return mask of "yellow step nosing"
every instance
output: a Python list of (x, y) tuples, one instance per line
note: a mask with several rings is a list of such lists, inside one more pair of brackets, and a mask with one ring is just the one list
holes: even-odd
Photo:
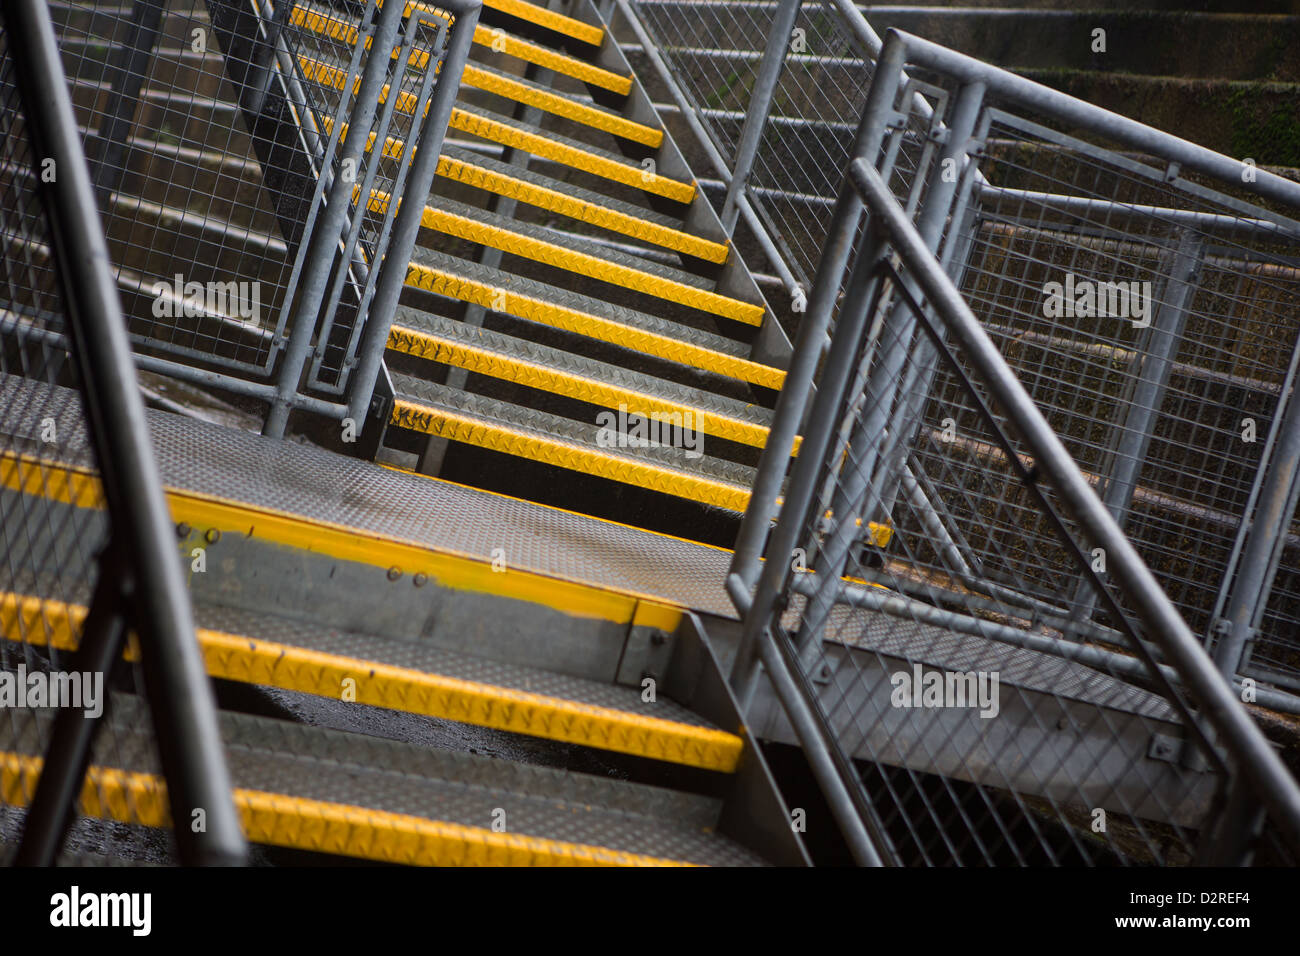
[(500, 28), (493, 28), (478, 24), (475, 29), (474, 42), (506, 55), (600, 87), (619, 95), (627, 95), (631, 90), (634, 75), (623, 76), (563, 53), (511, 34)]
[[(695, 183), (683, 183), (651, 172), (646, 168), (615, 160), (563, 143), (540, 134), (518, 129), (482, 116), (456, 105), (452, 110), (449, 127), (579, 169), (597, 176), (684, 203), (691, 203), (696, 193)], [(299, 61), (308, 80), (340, 90), (346, 86), (346, 71), (300, 54)], [(408, 114), (414, 110), (417, 97), (402, 90), (395, 105), (398, 110)], [(386, 85), (381, 92), (381, 102), (385, 101), (390, 89)]]
[(625, 407), (629, 412), (649, 417), (678, 415), (686, 427), (698, 427), (702, 432), (723, 439), (758, 447), (764, 446), (769, 431), (766, 427), (640, 392), (630, 388), (597, 381), (575, 374), (523, 360), (433, 334), (394, 324), (390, 330), (388, 348), (444, 364), (454, 365), (460, 368), (608, 408)]
[[(426, 206), (422, 218), (422, 226), (470, 242), (491, 247), (563, 270), (754, 326), (761, 326), (765, 313), (765, 306), (745, 302), (627, 266), (488, 223), (432, 206)], [(373, 202), (382, 207), (388, 197), (376, 192)]]
[(784, 382), (785, 371), (666, 336), (466, 278), (440, 269), (413, 262), (408, 267), (406, 284), (434, 293), (481, 306), (492, 311), (501, 312), (723, 376), (778, 390)]
[[(255, 843), (406, 865), (441, 866), (472, 865), (501, 866), (688, 866), (693, 864), (592, 845), (506, 832), (353, 805), (246, 788), (235, 788), (231, 794), (246, 838)], [(172, 825), (166, 781), (159, 775), (92, 764), (88, 767), (79, 800), (80, 810), (88, 817), (158, 828)], [(42, 758), (0, 750), (0, 803), (17, 807), (30, 806), (44, 762)]]
[(467, 64), (462, 75), (462, 85), (504, 97), (511, 100), (642, 145), (657, 149), (663, 142), (663, 130), (653, 128), (547, 90), (541, 90), (507, 76)]
[(485, 6), (595, 46), (600, 46), (604, 40), (605, 32), (603, 28), (550, 10), (525, 0), (483, 0)]
[[(657, 150), (665, 137), (662, 128), (654, 128), (552, 91), (533, 87), (512, 77), (470, 64), (464, 65), (460, 86), (473, 88), (502, 97)], [(346, 87), (348, 71), (340, 67), (300, 54), (299, 59), (309, 79), (327, 84), (339, 91)], [(410, 92), (400, 90), (396, 108), (403, 113), (412, 113), (418, 98)], [(428, 58), (427, 52), (415, 51), (409, 57), (410, 64), (417, 69), (425, 68)], [(380, 102), (385, 102), (391, 91), (391, 85), (385, 84), (381, 91)], [(308, 25), (325, 18), (311, 13), (311, 19), (304, 18)], [(354, 82), (354, 92), (360, 81), (359, 76)], [(394, 50), (392, 56), (397, 57), (401, 52)]]
[(470, 186), (505, 196), (546, 210), (718, 264), (725, 262), (728, 254), (728, 246), (616, 210), (465, 161), (444, 156), (439, 161), (438, 174)]
[(695, 183), (683, 183), (628, 163), (606, 157), (533, 132), (502, 123), (460, 107), (454, 107), (449, 122), (451, 128), (567, 166), (607, 180), (629, 186), (685, 204), (691, 202), (697, 193)]
[[(463, 160), (441, 155), (436, 174), (469, 186), (511, 198), (530, 205), (711, 262), (721, 264), (727, 260), (729, 244), (715, 242), (617, 210)], [(382, 155), (395, 159), (400, 158), (405, 148), (405, 141), (386, 136)], [(323, 129), (327, 136), (333, 131), (333, 118), (323, 116)], [(370, 132), (364, 151), (372, 152), (377, 133)], [(346, 140), (348, 128), (345, 123), (340, 134), (341, 142)]]
[[(721, 730), (457, 678), (199, 627), (196, 632), (209, 677), (340, 699), (352, 680), (353, 702), (706, 769), (733, 772), (744, 746), (740, 738)], [(0, 636), (10, 641), (76, 650), (86, 610), (83, 606), (0, 591)], [(37, 620), (42, 626), (36, 640), (26, 640)]]
[(508, 426), (475, 418), (466, 414), (434, 408), (400, 398), (394, 404), (391, 422), (401, 427), (587, 474), (738, 512), (744, 512), (750, 496), (750, 490), (710, 478), (673, 470), (667, 467), (604, 453), (600, 450), (517, 430)]

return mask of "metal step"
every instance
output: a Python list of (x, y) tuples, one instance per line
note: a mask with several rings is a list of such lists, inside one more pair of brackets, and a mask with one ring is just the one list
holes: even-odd
[(388, 341), (388, 349), (608, 408), (622, 407), (641, 415), (674, 415), (691, 422), (708, 435), (761, 448), (765, 444), (772, 413), (767, 409), (492, 331), (473, 327), (458, 321), (400, 306)]
[(466, 64), (462, 80), (462, 90), (466, 87), (483, 91), (542, 111), (617, 137), (655, 149), (661, 145), (664, 135), (662, 128), (654, 128), (625, 118), (612, 110), (595, 105), (579, 102), (540, 84), (516, 77), (483, 65)]
[[(259, 717), (222, 712), (220, 726), (244, 831), (251, 842), (370, 860), (415, 865), (760, 865), (760, 859), (714, 831), (721, 807), (718, 801), (657, 788), (475, 755), (455, 753)], [(156, 827), (170, 825), (166, 794), (144, 705), (134, 697), (116, 696), (88, 770), (80, 808), (88, 816)], [(25, 806), (34, 788), (54, 712), (42, 709), (18, 711), (13, 748), (0, 754), (0, 778), (6, 782), (5, 803)]]
[(697, 196), (694, 183), (671, 179), (616, 154), (525, 122), (518, 121), (483, 108), (459, 106), (451, 110), (450, 128), (511, 148), (521, 150), (530, 154), (591, 175), (685, 204), (689, 203)]
[(602, 300), (573, 293), (520, 276), (425, 249), (417, 249), (406, 281), (409, 286), (570, 332), (705, 371), (778, 390), (785, 372), (744, 359), (748, 349), (744, 343), (649, 315)]
[[(211, 677), (394, 710), (730, 774), (734, 771), (743, 749), (742, 739), (719, 729), (670, 700), (659, 697), (649, 702), (635, 689), (462, 654), (415, 642), (353, 632), (237, 608), (196, 603), (194, 607), (198, 641)], [(85, 606), (30, 595), (0, 592), (0, 637), (13, 642), (72, 651), (78, 647), (86, 613)]]
[(711, 282), (680, 270), (606, 249), (598, 255), (583, 250), (581, 241), (558, 239), (555, 233), (475, 207), (440, 198), (436, 206), (426, 206), (422, 222), (424, 227), (468, 242), (493, 248), (552, 267), (751, 326), (761, 325), (766, 305), (746, 302), (710, 291)]
[(679, 448), (622, 446), (610, 431), (602, 443), (601, 428), (399, 375), (393, 375), (396, 397), (391, 424), (420, 432), (667, 494), (726, 510), (742, 512), (748, 502), (754, 469), (702, 455), (692, 461)]
[(526, 168), (452, 146), (445, 146), (437, 174), (446, 178), (619, 234), (719, 265), (727, 259), (729, 245), (701, 238), (677, 228), (680, 223), (672, 218), (544, 175)]

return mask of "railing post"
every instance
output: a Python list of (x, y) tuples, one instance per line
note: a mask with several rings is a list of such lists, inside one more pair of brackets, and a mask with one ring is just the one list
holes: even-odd
[(481, 9), (481, 3), (465, 1), (448, 5), (456, 15), (454, 30), (421, 131), (404, 194), (392, 227), (392, 235), (382, 263), (358, 351), (359, 362), (352, 382), (347, 416), (361, 422), (370, 401), (381, 368), (392, 319), (408, 269), (412, 250), (422, 222), (426, 197), (430, 194), (448, 123)]
[(1254, 515), (1226, 612), (1218, 625), (1221, 636), (1214, 650), (1214, 661), (1229, 682), (1245, 667), (1254, 635), (1265, 610), (1289, 526), (1300, 498), (1300, 389), (1287, 398), (1276, 449), (1270, 461), (1257, 509)]
[[(1146, 354), (1139, 358), (1140, 368), (1115, 447), (1111, 469), (1102, 493), (1103, 501), (1121, 528), (1125, 526), (1142, 466), (1148, 450), (1195, 293), (1203, 248), (1200, 235), (1182, 229), (1175, 251), (1165, 261), (1169, 262), (1169, 273), (1146, 343)], [(1090, 582), (1085, 578), (1080, 580), (1072, 601), (1072, 618), (1083, 625), (1092, 619), (1098, 596)]]
[(779, 0), (755, 81), (738, 143), (731, 176), (720, 216), (724, 228), (728, 235), (733, 234), (739, 214), (739, 199), (746, 189), (756, 155), (771, 107), (771, 102), (780, 77), (795, 22), (801, 6), (801, 0)]
[[(809, 300), (809, 308), (801, 323), (795, 348), (759, 465), (751, 497), (740, 526), (730, 570), (747, 589), (757, 582), (760, 571), (759, 561), (798, 429), (801, 425), (812, 388), (812, 380), (821, 358), (863, 210), (863, 202), (848, 177), (844, 178)], [(854, 155), (875, 157), (883, 141), (901, 80), (905, 50), (902, 44), (893, 43), (883, 49), (855, 139)]]

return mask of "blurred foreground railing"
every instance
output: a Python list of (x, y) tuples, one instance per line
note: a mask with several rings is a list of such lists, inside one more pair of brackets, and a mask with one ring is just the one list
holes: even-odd
[[(170, 812), (180, 862), (230, 865), (242, 861), (245, 850), (217, 725), (214, 700), (198, 645), (174, 534), (154, 460), (115, 282), (51, 21), (44, 2), (9, 2), (0, 7), (0, 241), (4, 243), (1, 330), (19, 337), (0, 356), (0, 681), (0, 839), (18, 863), (49, 865), (57, 859), (78, 806), (89, 818), (114, 805), (135, 822), (158, 827)], [(130, 692), (146, 695), (168, 793), (88, 766), (91, 745), (115, 699)], [(141, 838), (139, 832), (94, 835), (95, 822), (81, 819), (74, 855)], [(107, 515), (89, 527), (82, 516), (91, 501)], [(138, 639), (124, 661), (130, 632)]]

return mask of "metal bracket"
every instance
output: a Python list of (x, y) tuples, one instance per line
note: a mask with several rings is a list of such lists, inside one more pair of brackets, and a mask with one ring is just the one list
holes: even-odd
[(1187, 739), (1166, 734), (1157, 733), (1152, 735), (1148, 748), (1147, 757), (1150, 759), (1159, 760), (1175, 765), (1192, 772), (1205, 773), (1210, 771), (1210, 765), (1201, 752)]

